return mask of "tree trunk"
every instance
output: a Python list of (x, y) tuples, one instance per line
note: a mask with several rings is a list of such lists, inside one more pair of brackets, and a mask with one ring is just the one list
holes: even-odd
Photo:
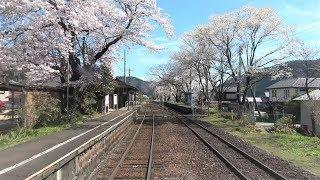
[[(256, 100), (255, 94), (254, 94), (252, 89), (251, 88), (251, 92), (253, 96), (254, 106), (257, 107), (258, 114), (261, 119), (261, 116), (262, 118), (261, 113)], [(253, 113), (254, 113), (254, 112), (253, 111)]]

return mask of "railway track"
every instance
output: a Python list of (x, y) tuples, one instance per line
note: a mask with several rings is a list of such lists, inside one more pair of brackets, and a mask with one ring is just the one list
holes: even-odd
[(154, 125), (155, 117), (153, 116), (151, 117), (143, 116), (142, 120), (137, 130), (118, 163), (113, 170), (111, 174), (108, 179), (110, 180), (117, 179), (147, 179), (147, 180), (151, 179), (152, 172), (153, 166), (153, 153), (154, 147), (153, 149), (154, 139)]
[[(148, 104), (140, 112), (135, 123), (134, 129), (123, 145), (116, 154), (115, 158), (110, 159), (110, 166), (108, 162), (101, 174), (101, 179), (159, 179), (164, 178), (169, 179), (174, 177), (178, 178), (191, 175), (195, 178), (192, 173), (187, 175), (181, 174), (179, 170), (175, 169), (180, 162), (185, 163), (192, 162), (193, 158), (197, 157), (194, 161), (205, 161), (206, 163), (198, 163), (203, 165), (201, 169), (205, 168), (212, 169), (207, 175), (211, 174), (211, 176), (202, 176), (202, 178), (212, 177), (213, 174), (217, 179), (226, 179), (226, 177), (234, 179), (288, 179), (261, 162), (225, 139), (226, 138), (216, 133), (199, 121), (193, 119), (156, 104)], [(180, 138), (180, 142), (173, 140), (163, 141), (170, 151), (162, 147), (160, 140), (168, 137), (172, 131), (168, 130), (158, 129), (157, 137), (157, 141), (154, 142), (155, 132), (155, 125), (168, 127), (167, 122), (176, 124), (179, 129), (177, 134), (184, 133), (186, 138), (191, 131), (195, 136), (190, 136), (190, 138), (195, 140), (199, 143), (195, 149), (203, 150), (202, 142), (207, 148), (206, 152), (199, 156), (190, 154), (182, 156), (187, 158), (178, 158), (173, 161), (165, 157), (175, 153), (173, 146), (178, 146), (182, 149), (189, 145), (184, 143), (184, 138)], [(171, 158), (175, 158), (185, 152), (179, 149), (177, 154)], [(189, 164), (178, 166), (180, 167), (189, 168)], [(215, 166), (221, 169), (214, 170)], [(158, 149), (153, 149), (154, 144)], [(202, 175), (203, 171), (197, 170)], [(169, 143), (176, 142), (173, 144)]]
[(253, 179), (273, 179), (286, 180), (287, 178), (280, 174), (263, 163), (245, 152), (226, 140), (203, 125), (196, 121), (188, 117), (179, 115), (175, 111), (169, 110), (171, 115), (175, 116), (181, 122), (189, 129), (191, 130), (193, 134), (197, 136), (210, 150), (219, 157), (234, 174), (240, 179), (246, 180)]

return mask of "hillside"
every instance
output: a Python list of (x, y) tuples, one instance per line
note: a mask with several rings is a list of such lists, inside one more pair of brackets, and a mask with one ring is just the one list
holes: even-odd
[[(150, 87), (150, 82), (142, 80), (138, 78), (134, 77), (128, 77), (126, 78), (127, 84), (128, 84), (136, 88), (140, 91), (142, 92), (146, 95), (150, 97), (153, 96), (154, 92), (153, 91)], [(122, 81), (124, 81), (124, 77), (123, 76), (119, 76), (116, 78)]]

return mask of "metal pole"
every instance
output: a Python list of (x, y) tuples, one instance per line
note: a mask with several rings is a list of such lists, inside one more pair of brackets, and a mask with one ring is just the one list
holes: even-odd
[(66, 106), (67, 110), (66, 108), (67, 111), (67, 115), (69, 115), (69, 87), (70, 81), (69, 83), (70, 79), (70, 74), (69, 76), (70, 70), (70, 63), (68, 59), (67, 62), (67, 96), (66, 94), (67, 98), (66, 101), (67, 99), (67, 105), (66, 103), (67, 107)]
[(14, 110), (14, 98), (15, 100), (14, 94), (14, 90), (11, 91), (12, 95), (12, 99), (11, 106), (12, 120), (14, 120), (15, 113)]
[(256, 102), (255, 104), (256, 100), (256, 91), (255, 93), (256, 89), (256, 84), (254, 84), (253, 89), (253, 99), (254, 97), (253, 102), (253, 117), (254, 123), (256, 121), (255, 112), (255, 108)]
[(128, 71), (129, 73), (129, 82), (130, 80), (131, 74), (131, 70), (130, 67)]
[(126, 84), (126, 50), (124, 50), (124, 81)]
[(133, 71), (130, 67), (128, 71), (129, 73), (129, 84), (131, 81), (131, 72)]

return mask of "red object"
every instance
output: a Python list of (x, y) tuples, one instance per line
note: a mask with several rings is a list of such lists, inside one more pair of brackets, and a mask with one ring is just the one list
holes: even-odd
[(302, 127), (301, 127), (304, 132), (308, 132), (308, 125), (302, 125)]
[(5, 109), (5, 103), (1, 101), (0, 102), (0, 111), (6, 110)]

